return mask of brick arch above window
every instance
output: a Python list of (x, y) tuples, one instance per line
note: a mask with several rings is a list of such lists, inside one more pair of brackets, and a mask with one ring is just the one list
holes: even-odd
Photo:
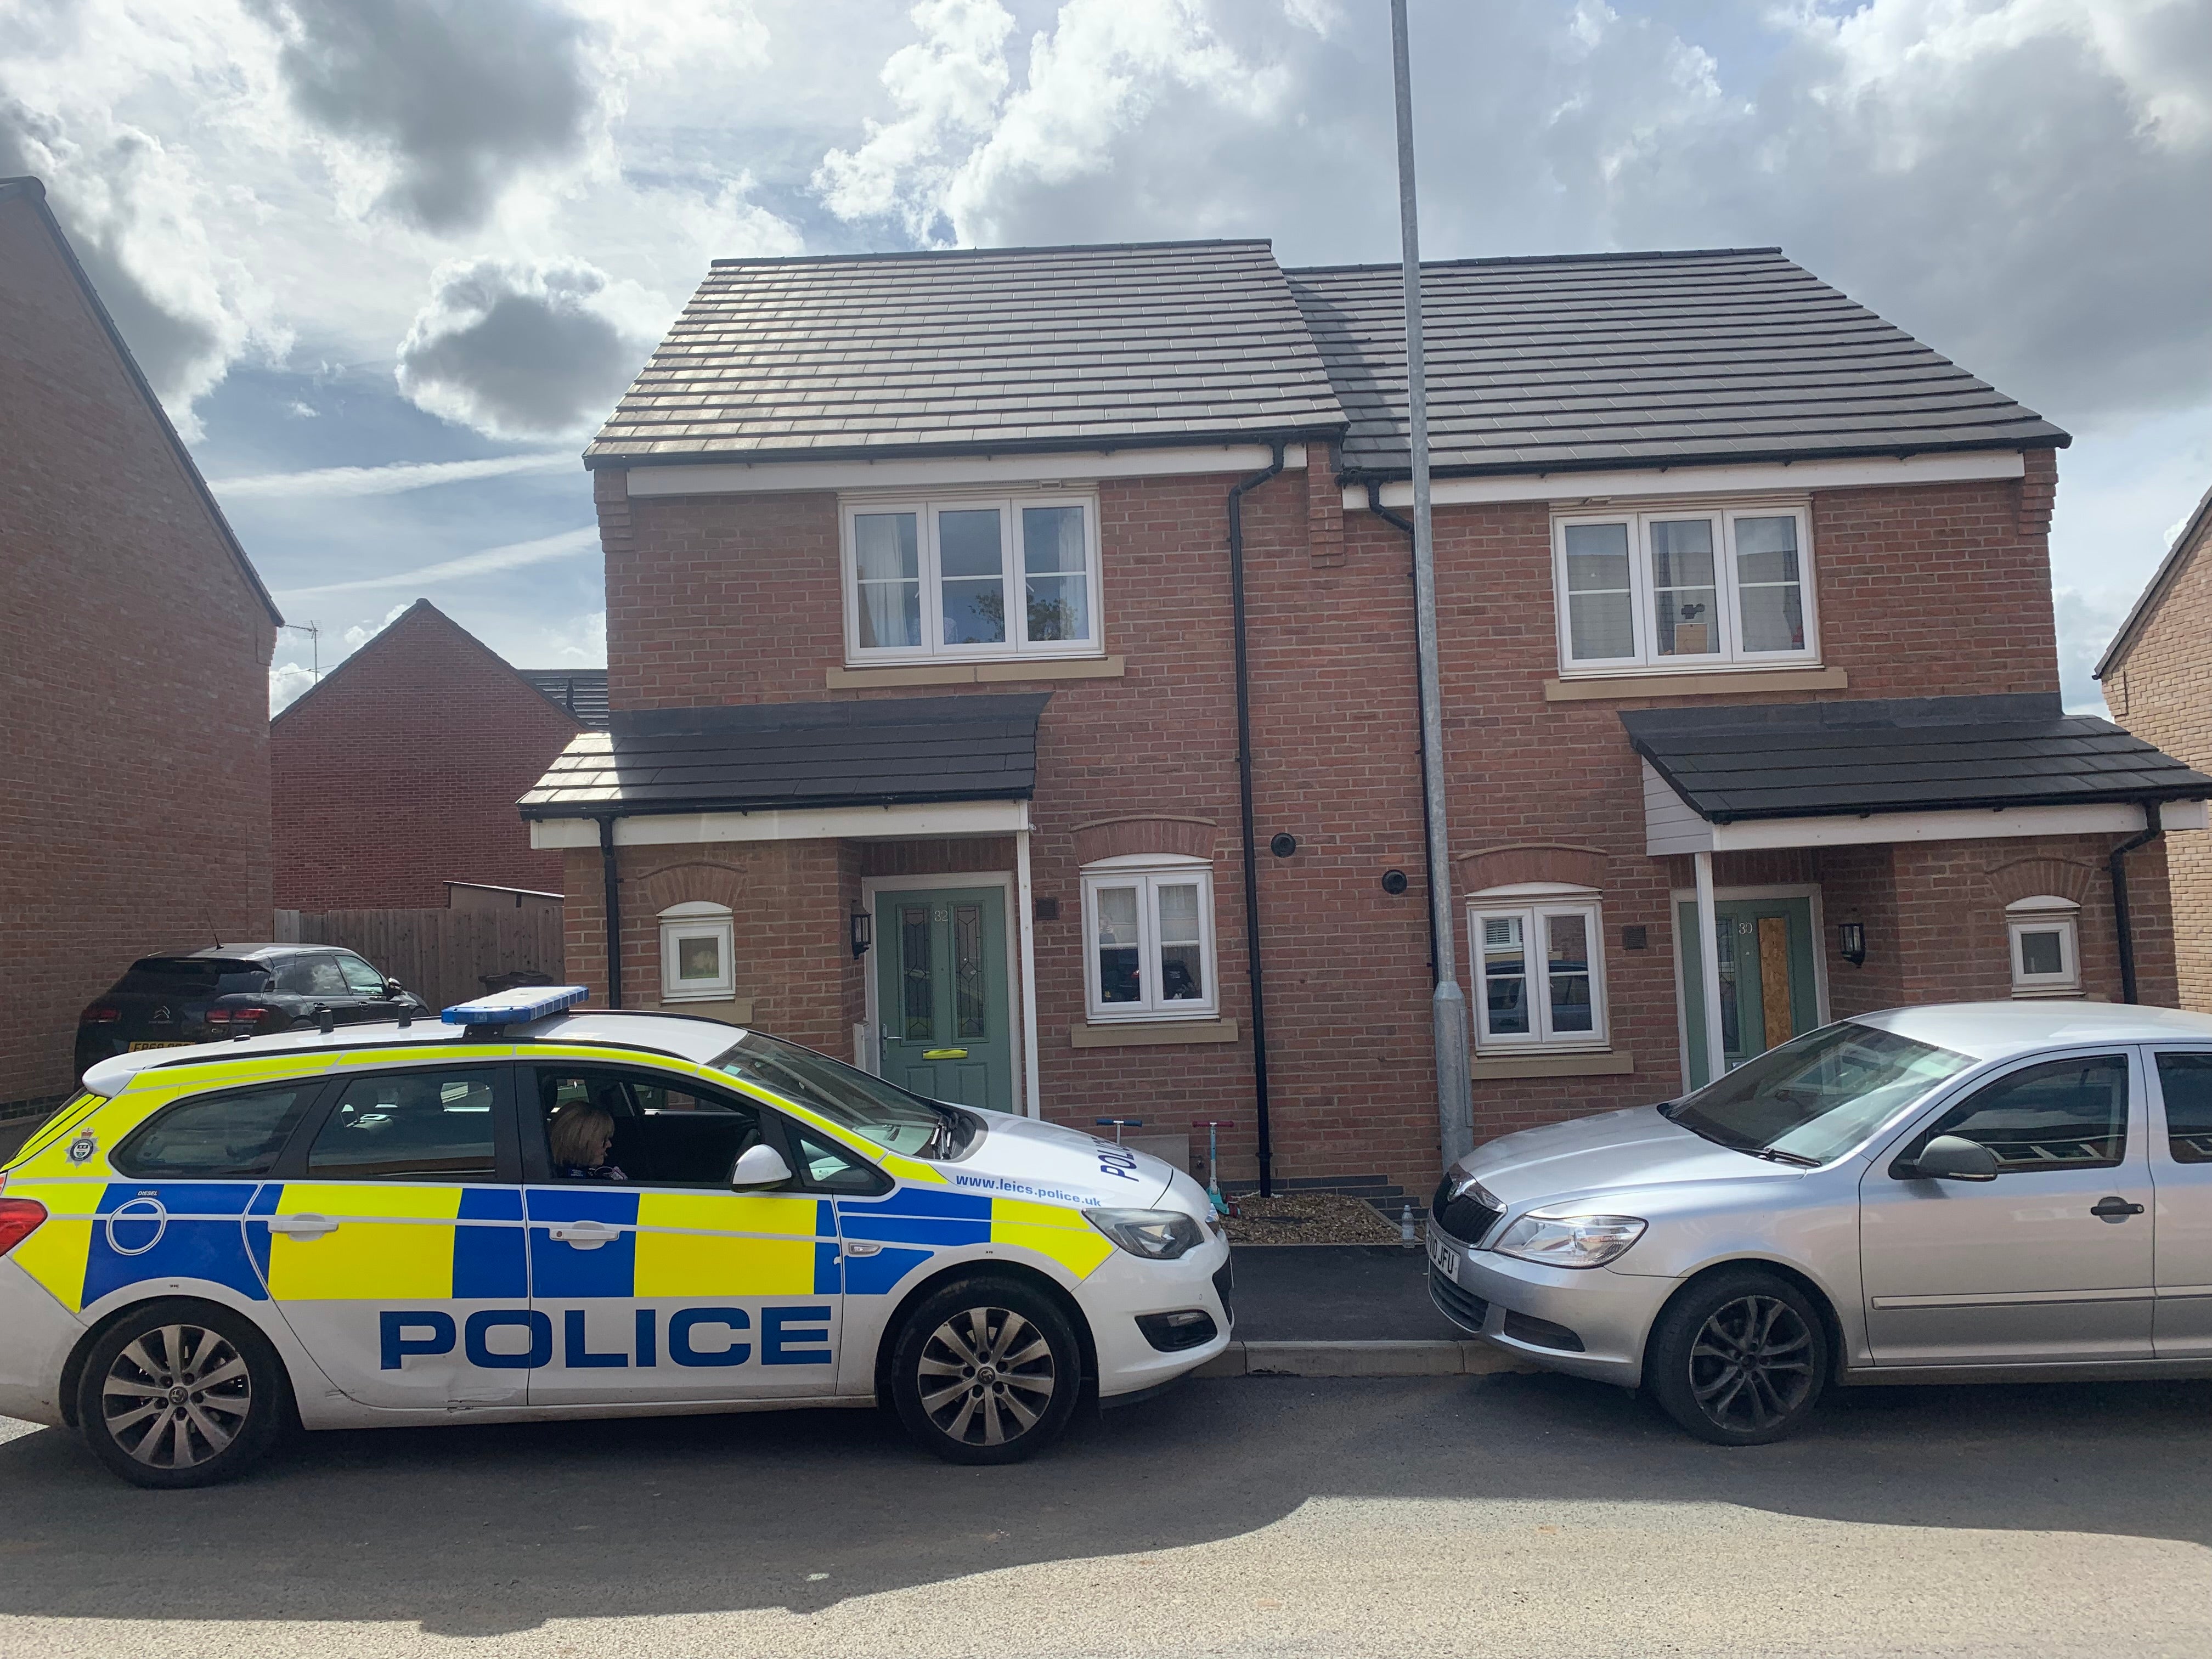
[(1159, 814), (1133, 814), (1095, 819), (1074, 826), (1073, 833), (1076, 863), (1084, 866), (1110, 858), (1143, 854), (1180, 856), (1211, 860), (1219, 830), (1217, 821), (1210, 817)]
[(1537, 883), (1602, 890), (1610, 855), (1600, 848), (1559, 843), (1522, 843), (1498, 846), (1460, 855), (1457, 860), (1462, 892), (1478, 893), (1498, 888)]
[(748, 872), (740, 866), (699, 860), (663, 866), (635, 879), (636, 901), (644, 911), (655, 915), (681, 903), (702, 901), (736, 909), (746, 889)]
[(1987, 869), (1986, 875), (2001, 901), (2008, 905), (2027, 898), (2047, 895), (2065, 898), (2078, 905), (2086, 902), (2099, 873), (2095, 866), (2074, 860), (2046, 857), (2031, 857), (2012, 860)]

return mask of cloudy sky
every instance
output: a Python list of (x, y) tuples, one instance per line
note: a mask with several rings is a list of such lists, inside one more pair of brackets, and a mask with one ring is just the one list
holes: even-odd
[[(1395, 252), (1386, 0), (0, 0), (0, 173), (34, 172), (289, 618), (319, 623), (324, 669), (417, 596), (427, 596), (515, 662), (532, 667), (603, 661), (604, 605), (580, 446), (715, 256), (1224, 235), (1269, 235), (1285, 264), (1391, 259)], [(1777, 244), (1814, 270), (2069, 429), (2053, 551), (2069, 700), (2094, 703), (2087, 665), (2212, 475), (2212, 12), (2206, 0), (1414, 0), (1425, 250), (1432, 257)], [(283, 635), (272, 680), (278, 702), (307, 684), (310, 639)]]

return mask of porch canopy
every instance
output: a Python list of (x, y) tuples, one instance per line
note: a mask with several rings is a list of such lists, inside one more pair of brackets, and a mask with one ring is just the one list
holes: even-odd
[(1026, 805), (1035, 791), (1037, 722), (1050, 693), (615, 711), (607, 732), (580, 732), (519, 805), (537, 848), (598, 845), (599, 821), (612, 820), (612, 840), (620, 844), (1012, 833), (1027, 828)]
[(2148, 808), (2163, 809), (2163, 828), (2203, 828), (2205, 819), (2201, 802), (2212, 796), (2212, 780), (2102, 719), (2066, 714), (2056, 693), (1861, 700), (1624, 712), (1620, 718), (1644, 764), (1647, 852), (1656, 857), (1748, 849), (2140, 830)]

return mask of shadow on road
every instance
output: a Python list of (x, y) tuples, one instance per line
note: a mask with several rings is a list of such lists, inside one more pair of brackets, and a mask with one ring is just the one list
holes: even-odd
[(856, 1411), (310, 1435), (248, 1481), (204, 1492), (146, 1493), (114, 1483), (66, 1432), (36, 1431), (0, 1445), (0, 1615), (407, 1620), (436, 1633), (480, 1635), (532, 1628), (550, 1619), (780, 1607), (807, 1613), (848, 1597), (1024, 1564), (1164, 1549), (1231, 1537), (1272, 1524), (1314, 1497), (1723, 1504), (1814, 1518), (1937, 1528), (2070, 1530), (2211, 1542), (2212, 1383), (1847, 1390), (1833, 1395), (1807, 1434), (1782, 1446), (1729, 1452), (1687, 1440), (1620, 1391), (1560, 1376), (1391, 1382), (1246, 1379), (1197, 1384), (1085, 1426), (1039, 1461), (1004, 1469), (953, 1469), (915, 1452), (884, 1419)]

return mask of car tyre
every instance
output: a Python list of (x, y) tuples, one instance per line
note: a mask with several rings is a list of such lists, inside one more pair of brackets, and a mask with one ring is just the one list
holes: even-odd
[(902, 1325), (890, 1364), (890, 1391), (900, 1419), (916, 1443), (942, 1459), (961, 1464), (1006, 1464), (1024, 1460), (1060, 1437), (1074, 1409), (1082, 1382), (1080, 1348), (1069, 1320), (1051, 1296), (1012, 1279), (987, 1274), (959, 1279), (930, 1294), (915, 1307)]
[(133, 1309), (98, 1336), (87, 1354), (77, 1389), (77, 1421), (90, 1449), (113, 1474), (142, 1488), (173, 1489), (210, 1486), (237, 1478), (265, 1456), (297, 1416), (287, 1370), (273, 1347), (249, 1319), (217, 1305), (173, 1299)]
[(1779, 1441), (1795, 1431), (1815, 1407), (1830, 1371), (1830, 1351), (1825, 1323), (1810, 1297), (1782, 1275), (1755, 1269), (1726, 1271), (1695, 1284), (1663, 1310), (1646, 1346), (1643, 1385), (1674, 1423), (1696, 1437), (1723, 1446), (1750, 1446)]

